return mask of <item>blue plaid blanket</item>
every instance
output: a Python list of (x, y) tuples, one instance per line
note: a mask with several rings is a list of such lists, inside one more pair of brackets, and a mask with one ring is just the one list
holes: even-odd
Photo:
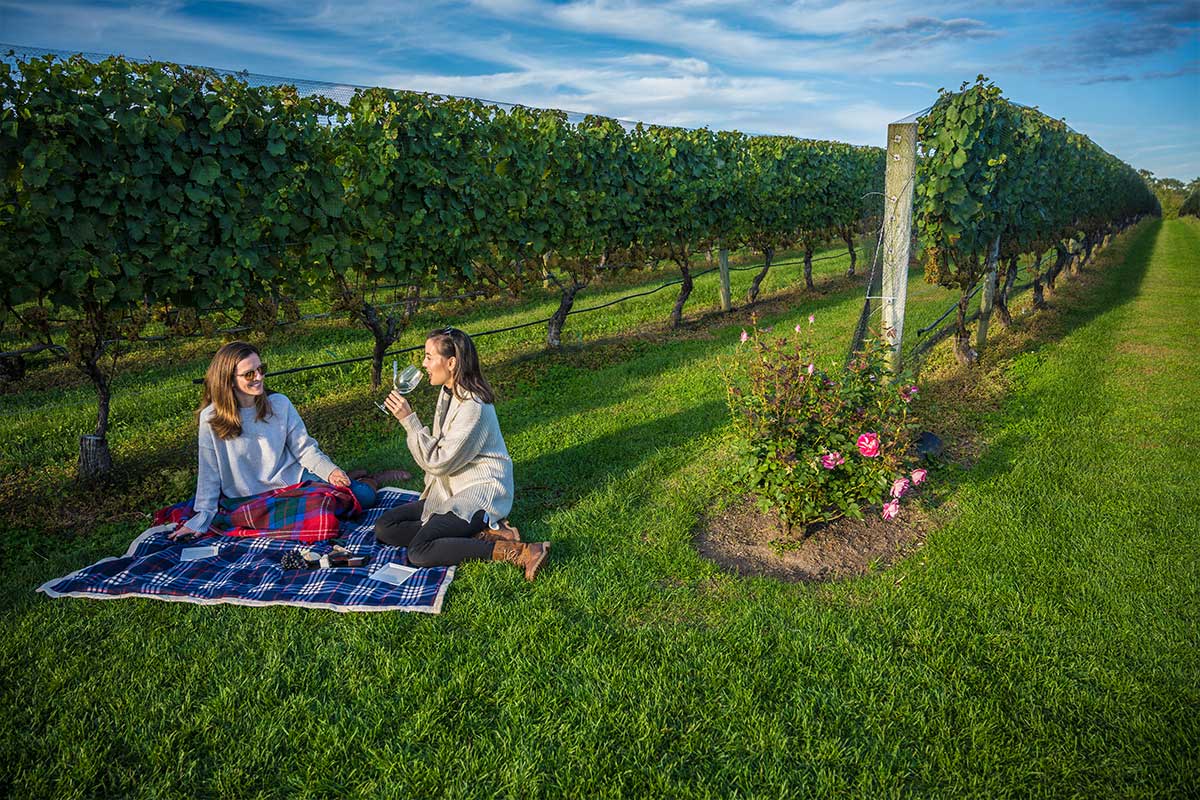
[[(124, 556), (106, 559), (62, 577), (47, 582), (37, 589), (51, 597), (81, 597), (99, 599), (138, 597), (203, 604), (290, 605), (339, 611), (414, 611), (439, 614), (445, 594), (454, 576), (455, 567), (423, 568), (398, 587), (372, 578), (372, 574), (393, 562), (408, 566), (405, 549), (377, 543), (372, 529), (385, 510), (417, 499), (417, 493), (383, 487), (375, 504), (356, 521), (342, 522), (339, 536), (352, 553), (371, 555), (371, 560), (364, 568), (284, 569), (279, 565), (283, 555), (301, 546), (294, 542), (258, 537), (208, 537), (186, 545), (168, 541), (167, 536), (176, 526), (172, 523), (149, 528), (135, 539)], [(219, 549), (215, 556), (189, 561), (180, 560), (184, 548), (217, 545)], [(333, 547), (331, 542), (302, 545), (322, 555)]]

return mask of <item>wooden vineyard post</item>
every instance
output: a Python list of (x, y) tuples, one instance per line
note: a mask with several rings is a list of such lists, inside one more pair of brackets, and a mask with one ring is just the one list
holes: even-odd
[(728, 250), (722, 246), (719, 250), (720, 294), (721, 299), (722, 311), (727, 313), (732, 310), (730, 280), (728, 258)]
[(882, 303), (882, 333), (890, 344), (888, 364), (893, 375), (897, 375), (901, 367), (901, 351), (911, 240), (916, 159), (917, 125), (915, 121), (889, 124), (888, 128), (885, 185), (885, 213), (883, 242)]
[(988, 327), (995, 300), (998, 282), (998, 262), (1000, 238), (996, 236), (988, 255), (987, 265), (981, 297), (979, 317), (975, 351), (980, 354), (986, 344)]
[(93, 434), (82, 435), (80, 441), (80, 455), (78, 463), (78, 477), (82, 480), (90, 482), (102, 478), (112, 471), (113, 464), (111, 454), (105, 437)]

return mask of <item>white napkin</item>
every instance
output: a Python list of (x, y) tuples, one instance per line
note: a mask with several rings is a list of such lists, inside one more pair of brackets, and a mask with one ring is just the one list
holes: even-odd
[(417, 568), (406, 566), (393, 562), (389, 562), (376, 570), (370, 574), (370, 578), (396, 586), (400, 586), (408, 580), (419, 571)]
[(201, 546), (185, 548), (182, 550), (180, 560), (185, 561), (201, 560), (215, 556), (219, 553), (219, 545), (210, 545), (206, 546)]

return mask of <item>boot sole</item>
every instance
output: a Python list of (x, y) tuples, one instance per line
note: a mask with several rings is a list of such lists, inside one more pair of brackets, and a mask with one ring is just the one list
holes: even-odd
[(525, 576), (527, 581), (533, 581), (539, 568), (540, 568), (548, 556), (551, 544), (550, 542), (544, 542), (544, 547), (538, 549), (538, 556), (525, 565)]

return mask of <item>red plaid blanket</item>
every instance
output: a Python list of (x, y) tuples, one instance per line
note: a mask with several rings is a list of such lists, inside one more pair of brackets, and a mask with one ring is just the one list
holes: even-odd
[[(245, 498), (221, 498), (219, 511), (214, 516), (210, 531), (227, 536), (243, 537), (256, 536), (310, 543), (335, 538), (339, 531), (339, 519), (357, 517), (363, 510), (350, 489), (314, 482), (304, 482)], [(193, 498), (155, 512), (154, 525), (184, 522), (194, 514)]]

